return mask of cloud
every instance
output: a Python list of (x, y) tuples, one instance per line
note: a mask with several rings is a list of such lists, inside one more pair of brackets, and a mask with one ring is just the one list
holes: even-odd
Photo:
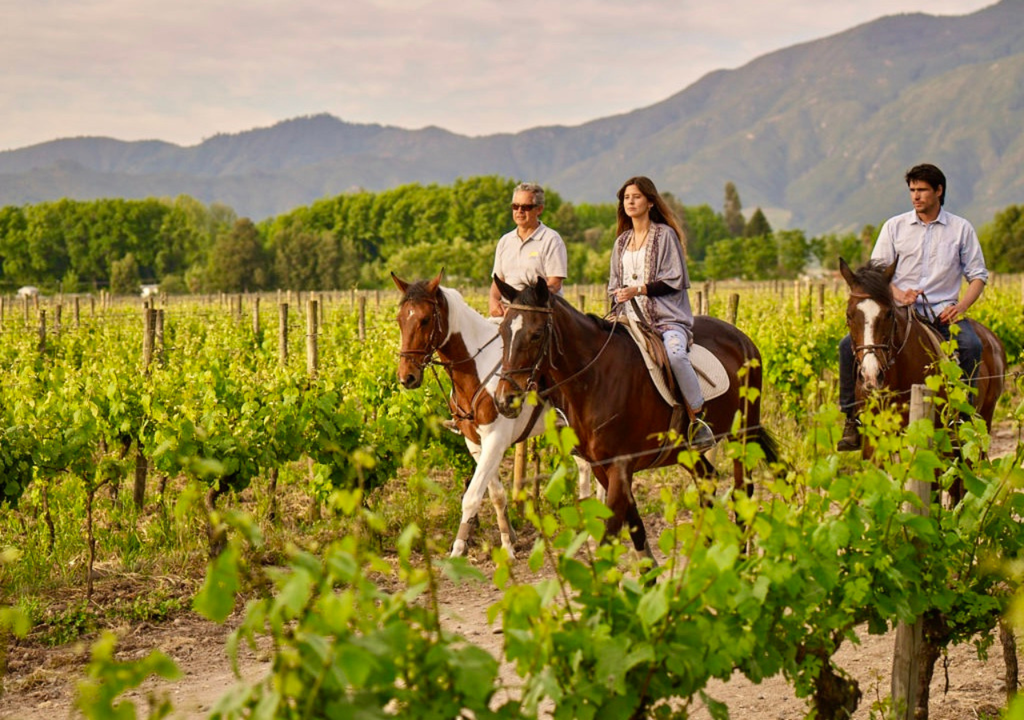
[[(326, 4), (321, 0), (181, 1), (131, 0), (37, 0), (20, 4), (6, 0), (0, 38), (0, 100), (7, 111), (0, 132), (0, 149), (61, 137), (96, 133), (125, 139), (158, 138), (189, 145), (218, 132), (234, 132), (306, 114), (329, 112), (350, 121), (389, 124), (412, 128), (433, 125), (472, 135), (515, 131), (546, 124), (576, 124), (660, 102), (715, 69), (736, 67), (770, 51), (837, 32), (886, 14), (918, 9), (911, 0), (832, 0), (825, 12), (819, 0), (721, 0), (715, 3), (693, 0), (580, 0), (560, 6), (533, 0), (516, 3), (482, 0), (442, 3), (423, 0), (367, 0)], [(969, 12), (988, 4), (983, 0), (934, 0), (926, 8), (932, 14)]]

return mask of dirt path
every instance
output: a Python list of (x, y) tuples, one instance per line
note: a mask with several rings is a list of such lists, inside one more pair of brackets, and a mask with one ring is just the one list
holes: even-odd
[[(237, 682), (224, 650), (228, 630), (190, 614), (163, 625), (144, 624), (120, 629), (119, 659), (141, 658), (156, 647), (174, 659), (184, 676), (172, 683), (151, 681), (139, 692), (130, 695), (142, 709), (147, 693), (156, 690), (167, 693), (176, 709), (172, 717), (182, 720), (205, 719), (218, 699)], [(77, 716), (73, 710), (74, 682), (81, 676), (83, 648), (28, 649), (16, 646), (10, 654), (5, 696), (0, 697), (0, 720), (52, 720)], [(932, 687), (931, 720), (994, 717), (997, 710), (1005, 705), (1004, 668), (997, 642), (987, 660), (979, 660), (972, 646), (951, 647), (945, 673), (940, 661)], [(756, 686), (740, 676), (727, 683), (715, 682), (709, 688), (709, 695), (729, 706), (732, 717), (747, 720), (799, 720), (807, 714), (807, 706), (781, 677), (771, 678)], [(487, 609), (500, 598), (500, 591), (488, 584), (445, 584), (441, 588), (442, 622), (450, 629), (501, 658), (503, 636), (486, 622)], [(854, 720), (868, 720), (872, 703), (888, 696), (895, 634), (872, 636), (861, 633), (861, 645), (845, 645), (836, 656), (836, 663), (857, 679), (864, 695)], [(266, 647), (253, 651), (246, 647), (240, 651), (239, 665), (243, 680), (252, 682), (269, 672), (270, 654)], [(1011, 452), (1017, 438), (1010, 429), (998, 429), (993, 437), (993, 455)], [(517, 679), (510, 665), (503, 668), (504, 680), (514, 686)], [(711, 714), (700, 707), (691, 715), (696, 720), (711, 720)], [(481, 557), (473, 559), (485, 574), (492, 570), (488, 561)], [(517, 562), (517, 571), (525, 577), (529, 572), (524, 559)]]

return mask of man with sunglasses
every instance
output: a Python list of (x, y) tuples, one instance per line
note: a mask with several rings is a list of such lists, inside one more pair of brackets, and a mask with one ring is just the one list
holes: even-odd
[[(565, 244), (558, 233), (541, 222), (540, 217), (544, 207), (544, 189), (536, 183), (523, 182), (514, 189), (512, 201), (512, 216), (517, 228), (501, 237), (496, 248), (494, 265), (492, 274), (518, 289), (534, 284), (539, 277), (544, 277), (549, 289), (561, 295), (563, 281), (567, 275), (567, 252)], [(489, 297), (489, 312), (492, 317), (500, 317), (505, 314), (497, 284), (492, 281)]]

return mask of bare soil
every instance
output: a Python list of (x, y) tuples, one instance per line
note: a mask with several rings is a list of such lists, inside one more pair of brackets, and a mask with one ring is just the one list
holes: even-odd
[[(240, 680), (232, 671), (225, 649), (225, 640), (234, 623), (219, 626), (190, 613), (184, 613), (161, 625), (146, 623), (117, 627), (120, 659), (141, 659), (153, 649), (160, 649), (175, 661), (184, 676), (175, 682), (151, 681), (129, 696), (142, 711), (151, 693), (168, 695), (175, 708), (172, 717), (182, 720), (205, 718), (219, 698), (237, 682), (253, 682), (269, 673), (271, 656), (267, 645), (254, 651), (243, 646), (239, 659)], [(87, 652), (85, 642), (53, 649), (20, 641), (9, 650), (7, 675), (3, 680), (6, 693), (0, 696), (0, 720), (50, 720), (81, 716), (73, 707), (76, 681), (81, 678)], [(947, 660), (938, 664), (931, 691), (931, 720), (993, 719), (1006, 704), (1003, 661), (997, 641), (986, 659), (980, 659), (972, 646), (950, 647)], [(732, 718), (747, 720), (798, 720), (808, 715), (807, 701), (798, 699), (783, 678), (771, 678), (756, 685), (739, 675), (727, 683), (713, 682), (708, 694), (729, 707)], [(501, 658), (503, 638), (498, 629), (487, 624), (487, 609), (500, 598), (500, 591), (488, 584), (453, 584), (446, 581), (441, 588), (442, 621), (451, 629)], [(835, 656), (836, 664), (857, 679), (864, 696), (853, 719), (870, 719), (872, 703), (889, 695), (895, 633), (870, 635), (861, 631), (859, 645), (846, 644)], [(1018, 441), (1014, 430), (1002, 427), (993, 434), (993, 455), (1011, 452)], [(481, 550), (471, 549), (476, 566), (487, 574), (494, 568)], [(712, 720), (707, 708), (697, 707), (691, 716), (696, 720)], [(502, 670), (505, 681), (514, 687), (517, 677), (508, 664)], [(521, 580), (530, 576), (525, 560), (519, 559), (516, 570)], [(146, 592), (144, 587), (121, 587), (122, 592)], [(521, 538), (520, 546), (525, 552), (530, 538)]]

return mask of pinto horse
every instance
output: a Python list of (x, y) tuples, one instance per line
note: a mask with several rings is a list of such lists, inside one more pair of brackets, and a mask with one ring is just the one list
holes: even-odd
[[(854, 272), (841, 257), (840, 271), (850, 290), (846, 317), (853, 348), (856, 371), (855, 398), (860, 408), (871, 393), (883, 389), (891, 390), (908, 405), (911, 387), (915, 384), (923, 384), (927, 376), (935, 374), (935, 365), (941, 355), (940, 338), (918, 319), (910, 307), (896, 304), (892, 296), (891, 283), (899, 258), (887, 266), (880, 262), (871, 262)], [(981, 362), (976, 374), (977, 393), (971, 402), (989, 429), (998, 399), (1002, 392), (1007, 364), (1005, 350), (999, 338), (986, 327), (973, 319), (963, 319), (972, 325), (982, 343)], [(864, 454), (869, 457), (872, 451), (869, 443), (864, 443)], [(909, 419), (909, 406), (903, 412), (904, 425)]]
[[(613, 513), (605, 525), (609, 536), (617, 535), (626, 521), (636, 551), (652, 556), (631, 489), (633, 472), (675, 464), (684, 445), (665, 444), (661, 438), (669, 432), (674, 410), (662, 397), (646, 368), (640, 349), (622, 326), (575, 310), (566, 300), (550, 292), (543, 277), (520, 292), (498, 279), (497, 284), (509, 305), (501, 325), (505, 349), (496, 397), (500, 412), (513, 417), (521, 410), (523, 395), (532, 390), (565, 412), (579, 439), (578, 453), (592, 464), (593, 472), (607, 492), (606, 503)], [(730, 378), (727, 392), (705, 403), (705, 419), (718, 437), (733, 437), (734, 420), (741, 415), (735, 438), (746, 438), (760, 446), (768, 463), (778, 461), (777, 444), (769, 432), (760, 425), (760, 392), (762, 384), (759, 350), (745, 334), (728, 322), (700, 315), (694, 321), (694, 338), (722, 362)], [(734, 460), (734, 487), (751, 492), (741, 460)], [(695, 470), (704, 477), (714, 472), (712, 464), (701, 454)], [(742, 393), (744, 386), (757, 392)]]
[[(513, 559), (516, 534), (508, 519), (506, 494), (499, 477), (499, 466), (506, 450), (515, 443), (545, 431), (542, 409), (517, 419), (509, 419), (498, 413), (493, 395), (498, 382), (497, 371), (501, 364), (502, 346), (496, 325), (470, 307), (457, 291), (440, 286), (443, 269), (433, 280), (408, 283), (392, 273), (392, 279), (402, 294), (397, 319), (402, 336), (398, 375), (404, 388), (415, 389), (422, 384), (424, 369), (430, 365), (441, 365), (451, 379), (452, 391), (448, 401), (452, 416), (477, 465), (463, 496), (461, 523), (451, 551), (452, 557), (464, 556), (471, 528), (487, 490), (496, 511), (502, 545)], [(581, 497), (590, 496), (591, 468), (585, 461), (577, 459), (580, 474), (579, 491)]]

